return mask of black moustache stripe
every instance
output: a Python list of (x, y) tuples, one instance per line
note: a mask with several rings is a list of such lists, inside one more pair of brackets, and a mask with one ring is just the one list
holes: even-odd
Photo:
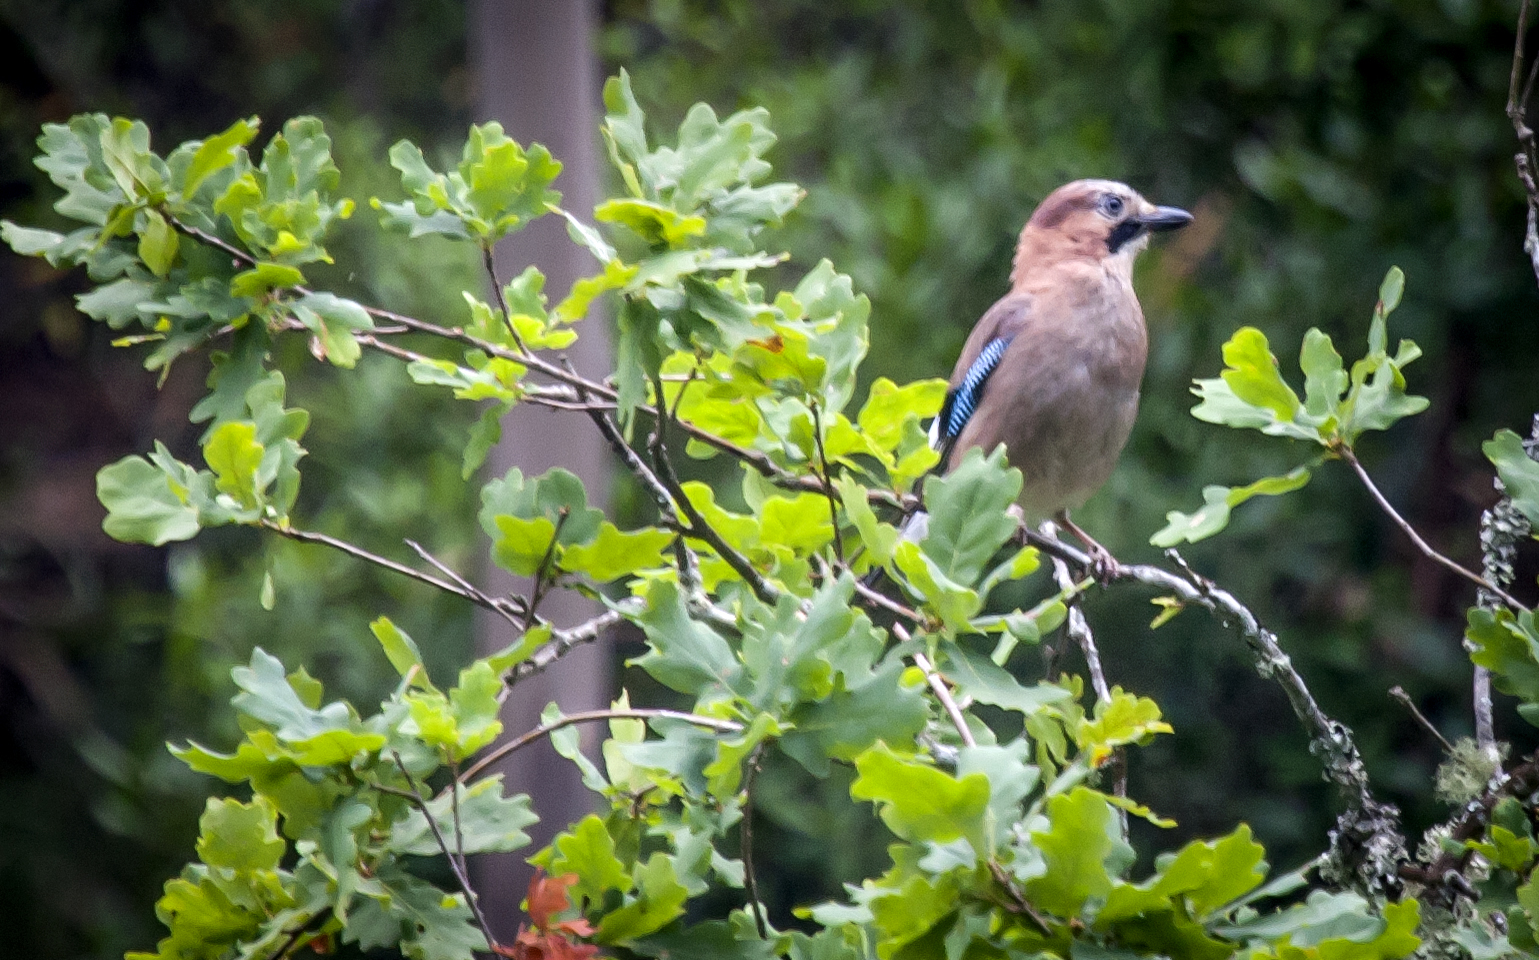
[(1128, 218), (1117, 224), (1110, 233), (1107, 239), (1107, 245), (1110, 253), (1115, 254), (1124, 245), (1138, 236), (1143, 231), (1143, 224), (1135, 218)]

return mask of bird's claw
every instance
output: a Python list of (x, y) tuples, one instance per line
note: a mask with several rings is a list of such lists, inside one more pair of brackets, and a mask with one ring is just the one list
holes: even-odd
[(1057, 516), (1058, 522), (1085, 545), (1089, 558), (1088, 572), (1096, 581), (1104, 586), (1119, 577), (1122, 571), (1122, 566), (1106, 547), (1102, 545), (1071, 520), (1066, 511)]
[(1089, 549), (1090, 563), (1088, 572), (1100, 585), (1107, 585), (1120, 576), (1122, 569), (1120, 562), (1103, 546), (1093, 540), (1088, 543)]

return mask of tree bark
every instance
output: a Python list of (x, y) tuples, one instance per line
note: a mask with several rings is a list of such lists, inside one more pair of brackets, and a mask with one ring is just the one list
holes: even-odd
[[(516, 141), (543, 143), (565, 166), (555, 185), (563, 194), (562, 206), (586, 220), (598, 198), (599, 63), (593, 47), (597, 8), (586, 0), (474, 0), (469, 10), (469, 54), (477, 86), (476, 104), (481, 121), (497, 119)], [(602, 505), (606, 501), (608, 465), (603, 441), (583, 419), (520, 406), (503, 421), (503, 440), (488, 457), (488, 471), (499, 476), (516, 465), (529, 477), (561, 465), (583, 478), (591, 504)], [(550, 670), (517, 684), (502, 715), (509, 736), (538, 726), (540, 711), (553, 700), (567, 713), (606, 706), (612, 692), (611, 646), (603, 642), (575, 650)], [(521, 752), (504, 767), (509, 793), (528, 792), (543, 821), (533, 829), (534, 850), (547, 843), (558, 828), (588, 811), (594, 803), (572, 765), (544, 743)], [(595, 271), (591, 254), (570, 241), (559, 218), (549, 215), (501, 243), (494, 252), (498, 275), (503, 284), (533, 263), (546, 274), (546, 293), (557, 302), (577, 278)], [(476, 884), (497, 937), (505, 942), (513, 938), (531, 870), (517, 857), (486, 858), (475, 866)], [(566, 355), (581, 373), (599, 380), (612, 369), (606, 317), (591, 315), (580, 324), (581, 337)], [(595, 614), (594, 604), (575, 594), (557, 591), (543, 601), (540, 612), (558, 625), (570, 625)], [(512, 640), (506, 622), (487, 614), (480, 619), (479, 643), (484, 650), (499, 649)], [(491, 567), (483, 579), (489, 592), (527, 591), (529, 584)], [(584, 745), (592, 746), (601, 730), (586, 727)]]

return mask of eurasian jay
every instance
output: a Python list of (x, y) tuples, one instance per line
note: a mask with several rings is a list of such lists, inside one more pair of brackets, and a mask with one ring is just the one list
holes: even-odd
[(1133, 260), (1148, 244), (1151, 233), (1179, 229), (1194, 219), (1185, 209), (1153, 205), (1123, 183), (1081, 179), (1056, 189), (1037, 207), (1021, 233), (1014, 258), (1010, 291), (984, 314), (967, 339), (950, 380), (950, 390), (930, 430), (944, 469), (954, 468), (968, 449), (979, 446), (987, 453), (1003, 442), (1009, 462), (1025, 475), (1019, 504), (1028, 522), (1055, 517), (1106, 563), (1110, 555), (1068, 520), (1068, 510), (1080, 505), (1108, 479), (1135, 421), (1147, 351), (1147, 336), (1141, 309), (1132, 285)]

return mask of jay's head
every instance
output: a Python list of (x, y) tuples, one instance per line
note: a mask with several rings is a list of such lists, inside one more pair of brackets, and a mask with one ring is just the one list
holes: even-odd
[(1098, 262), (1123, 276), (1129, 276), (1133, 258), (1148, 245), (1150, 234), (1178, 229), (1192, 222), (1193, 216), (1183, 209), (1152, 204), (1127, 185), (1115, 181), (1090, 179), (1071, 182), (1052, 192), (1036, 209), (1022, 232), (1012, 279), (1019, 283), (1034, 269), (1067, 260), (1086, 260)]

